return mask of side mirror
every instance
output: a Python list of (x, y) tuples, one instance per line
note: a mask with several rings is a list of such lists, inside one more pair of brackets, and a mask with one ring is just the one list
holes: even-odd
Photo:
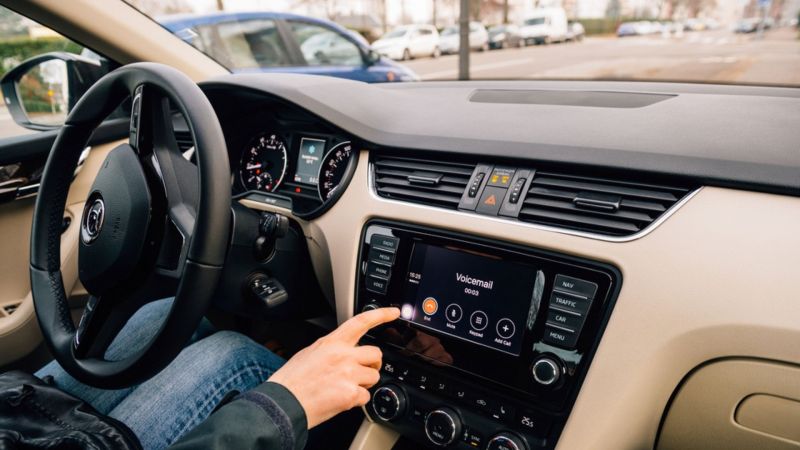
[(63, 125), (69, 112), (83, 94), (98, 80), (108, 72), (108, 66), (100, 62), (71, 53), (54, 52), (36, 56), (25, 61), (7, 73), (0, 81), (0, 85), (7, 108), (16, 123), (26, 128), (37, 130), (48, 130), (57, 128)]
[(379, 62), (381, 58), (381, 54), (376, 51), (373, 49), (369, 49), (365, 56), (365, 62), (367, 66), (371, 66)]

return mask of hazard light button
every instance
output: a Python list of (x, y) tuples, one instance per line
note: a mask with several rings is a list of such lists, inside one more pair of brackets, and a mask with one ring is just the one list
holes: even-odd
[(477, 207), (476, 212), (480, 214), (496, 216), (502, 204), (508, 190), (500, 187), (487, 186), (484, 190), (481, 196)]

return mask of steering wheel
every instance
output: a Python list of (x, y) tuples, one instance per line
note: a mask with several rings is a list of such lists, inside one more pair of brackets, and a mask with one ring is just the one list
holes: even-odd
[[(168, 66), (152, 63), (138, 63), (119, 68), (100, 79), (75, 106), (57, 136), (44, 170), (33, 217), (30, 266), (32, 294), (38, 320), (47, 346), (64, 369), (80, 381), (101, 388), (120, 388), (137, 384), (156, 374), (174, 359), (192, 335), (209, 306), (223, 266), (229, 238), (231, 207), (228, 157), (224, 137), (213, 107), (198, 86), (187, 76)], [(67, 192), (80, 154), (97, 126), (127, 98), (133, 98), (129, 142), (119, 145), (108, 154), (91, 189), (80, 223), (79, 277), (90, 296), (77, 329), (72, 322), (60, 270), (60, 239)], [(157, 333), (130, 355), (115, 362), (104, 358), (106, 350), (125, 323), (144, 303), (175, 294), (174, 304)], [(172, 106), (185, 116), (196, 147), (196, 166), (181, 154), (172, 131)]]

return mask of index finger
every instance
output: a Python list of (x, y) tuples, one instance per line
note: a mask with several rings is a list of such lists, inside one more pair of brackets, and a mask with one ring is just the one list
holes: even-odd
[(381, 324), (390, 322), (400, 317), (400, 308), (388, 307), (371, 310), (361, 313), (353, 317), (345, 322), (334, 332), (336, 336), (341, 338), (352, 344), (357, 343), (359, 339), (371, 329)]

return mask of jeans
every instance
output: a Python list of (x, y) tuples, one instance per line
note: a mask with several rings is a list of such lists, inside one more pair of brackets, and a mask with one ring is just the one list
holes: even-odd
[[(262, 346), (240, 334), (228, 331), (213, 332), (211, 325), (204, 319), (188, 346), (163, 370), (152, 378), (137, 386), (118, 390), (103, 390), (82, 384), (69, 375), (54, 360), (35, 373), (38, 377), (53, 376), (56, 386), (90, 404), (99, 411), (123, 422), (136, 434), (145, 450), (164, 449), (188, 431), (206, 419), (226, 394), (233, 390), (244, 392), (266, 381), (285, 361)], [(170, 309), (172, 300), (164, 299), (145, 305), (128, 322), (109, 347), (105, 356), (107, 360), (118, 360), (136, 351), (157, 332)]]

